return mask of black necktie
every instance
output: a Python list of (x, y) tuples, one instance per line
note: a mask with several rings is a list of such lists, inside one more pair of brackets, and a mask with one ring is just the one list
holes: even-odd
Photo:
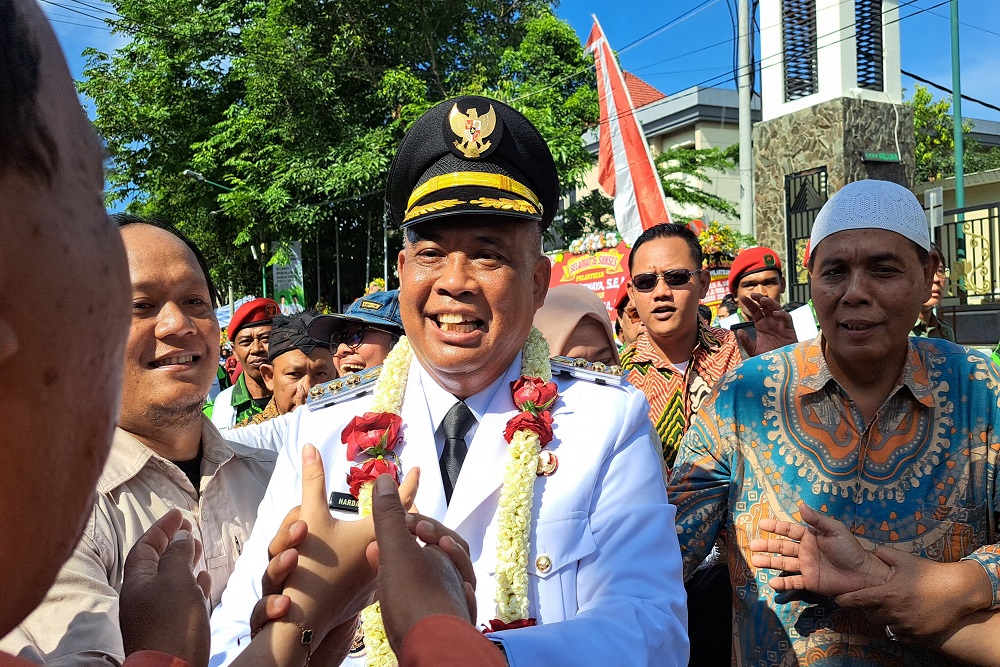
[(446, 499), (449, 503), (468, 449), (465, 439), (466, 434), (475, 422), (475, 416), (464, 402), (458, 401), (449, 411), (443, 420), (443, 429), (445, 438), (443, 451), (439, 462)]

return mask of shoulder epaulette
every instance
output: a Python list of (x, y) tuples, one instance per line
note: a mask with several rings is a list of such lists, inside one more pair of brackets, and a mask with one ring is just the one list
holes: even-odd
[(553, 376), (564, 375), (586, 380), (600, 384), (618, 386), (622, 383), (624, 372), (620, 366), (614, 365), (608, 365), (601, 362), (590, 362), (581, 358), (573, 358), (562, 356), (555, 356), (550, 359), (551, 367)]
[(312, 387), (309, 391), (306, 405), (309, 410), (315, 410), (347, 400), (373, 391), (375, 382), (380, 374), (382, 366), (377, 366), (355, 373), (351, 373), (319, 385)]

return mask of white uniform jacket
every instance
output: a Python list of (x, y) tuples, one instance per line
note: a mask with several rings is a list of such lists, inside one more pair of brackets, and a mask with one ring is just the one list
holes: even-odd
[[(687, 666), (686, 596), (674, 522), (675, 508), (667, 502), (659, 455), (651, 443), (648, 406), (642, 393), (629, 385), (608, 387), (581, 380), (557, 378), (560, 396), (553, 410), (554, 438), (547, 448), (558, 456), (558, 470), (549, 477), (536, 477), (528, 559), (530, 612), (540, 625), (491, 635), (504, 642), (510, 665), (626, 665)], [(419, 465), (422, 475), (416, 501), (421, 512), (442, 521), (468, 540), (478, 582), (479, 624), (495, 618), (494, 581), (498, 501), (508, 454), (503, 429), (517, 411), (510, 396), (510, 383), (520, 376), (520, 358), (509, 367), (474, 433), (449, 506), (445, 501), (431, 416), (449, 408), (429, 405), (443, 390), (423, 385), (434, 382), (416, 360), (412, 363), (402, 411), (405, 443), (398, 450), (403, 471)], [(373, 399), (370, 395), (316, 410), (300, 409), (287, 416), (231, 432), (228, 437), (271, 449), (283, 440), (274, 474), (259, 509), (256, 526), (212, 619), (212, 667), (228, 664), (249, 641), (249, 615), (261, 595), (260, 579), (267, 563), (267, 546), (287, 512), (301, 502), (301, 446), (311, 442), (322, 452), (329, 492), (349, 492), (346, 480), (350, 466), (340, 434), (351, 418), (365, 412)], [(359, 515), (331, 510), (334, 516), (354, 521)], [(344, 663), (362, 666), (363, 658)]]
[[(230, 429), (235, 425), (236, 419), (236, 412), (231, 403), (234, 386), (231, 386), (218, 393), (214, 401), (212, 410), (211, 421), (220, 431)], [(233, 439), (230, 432), (226, 430), (226, 434), (227, 439)]]

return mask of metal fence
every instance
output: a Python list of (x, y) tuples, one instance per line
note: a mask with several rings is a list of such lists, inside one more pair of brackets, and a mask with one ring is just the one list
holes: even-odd
[(955, 305), (980, 305), (1000, 303), (1000, 210), (1000, 201), (992, 204), (971, 206), (944, 211), (943, 224), (932, 228), (933, 239), (941, 246), (949, 271), (947, 293), (950, 298), (945, 301)]

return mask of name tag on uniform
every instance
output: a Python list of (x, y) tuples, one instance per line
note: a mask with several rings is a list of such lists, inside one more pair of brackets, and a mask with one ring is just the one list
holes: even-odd
[(359, 507), (358, 500), (348, 493), (336, 492), (332, 492), (330, 497), (329, 508), (336, 510), (355, 513), (359, 512)]

